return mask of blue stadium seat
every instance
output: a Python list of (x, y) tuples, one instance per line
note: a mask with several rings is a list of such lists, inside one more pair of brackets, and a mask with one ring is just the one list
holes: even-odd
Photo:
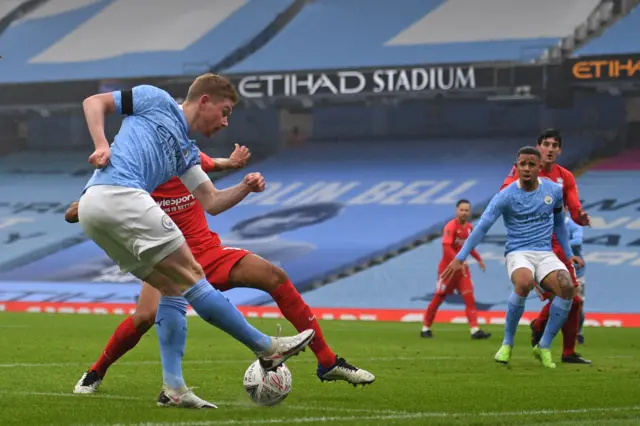
[(478, 0), (402, 0), (401, 5), (391, 3), (387, 0), (318, 0), (308, 4), (291, 23), (262, 49), (228, 70), (239, 73), (368, 67), (487, 61), (521, 61), (539, 57), (544, 50), (571, 33), (589, 15), (599, 0), (575, 0), (534, 2), (509, 0), (492, 1)]
[[(617, 313), (637, 313), (637, 301), (640, 296), (640, 289), (630, 277), (636, 276), (640, 263), (640, 225), (637, 216), (640, 200), (635, 196), (637, 183), (640, 179), (640, 151), (622, 153), (620, 157), (596, 167), (578, 179), (580, 193), (585, 208), (592, 216), (592, 227), (584, 230), (587, 290), (586, 310), (590, 312)], [(311, 306), (404, 309), (425, 309), (435, 289), (437, 267), (442, 251), (440, 239), (398, 256), (387, 262), (305, 294), (305, 298)], [(504, 226), (499, 220), (490, 231), (484, 243), (480, 244), (479, 251), (488, 266), (484, 275), (475, 265), (471, 268), (479, 310), (506, 311), (506, 300), (511, 288), (504, 266)], [(463, 301), (458, 297), (453, 297), (443, 304), (443, 309), (464, 310)], [(527, 310), (535, 310), (541, 307), (538, 297), (532, 294), (527, 304)], [(476, 263), (471, 258), (469, 264)]]
[[(494, 194), (508, 171), (518, 148), (530, 142), (527, 138), (502, 140), (495, 138), (480, 140), (458, 139), (431, 141), (393, 142), (318, 143), (284, 152), (248, 169), (262, 172), (267, 180), (268, 190), (261, 194), (254, 194), (230, 212), (209, 218), (211, 229), (220, 233), (223, 243), (230, 246), (247, 248), (284, 267), (300, 289), (305, 289), (316, 280), (377, 257), (438, 230), (449, 217), (457, 198), (467, 198), (479, 206)], [(119, 277), (113, 264), (93, 242), (88, 241), (2, 275), (0, 280), (11, 280), (71, 282), (137, 282), (134, 277)], [(227, 293), (234, 303), (260, 303), (268, 301), (263, 292), (249, 289), (237, 289)], [(580, 145), (568, 143), (565, 159), (587, 154), (594, 143), (582, 140)], [(45, 225), (56, 227), (56, 232), (80, 232), (78, 225), (67, 225), (58, 214), (51, 217)], [(72, 201), (85, 181), (85, 177), (77, 185), (68, 187), (69, 192), (55, 198)], [(241, 176), (235, 174), (217, 181), (216, 185), (223, 188), (235, 184)]]
[(222, 2), (208, 2), (200, 0), (139, 0), (135, 2), (100, 0), (50, 0), (44, 6), (16, 22), (0, 36), (0, 50), (3, 56), (0, 83), (105, 78), (116, 78), (197, 74), (205, 71), (264, 29), (281, 12), (291, 5), (294, 0), (229, 0)]

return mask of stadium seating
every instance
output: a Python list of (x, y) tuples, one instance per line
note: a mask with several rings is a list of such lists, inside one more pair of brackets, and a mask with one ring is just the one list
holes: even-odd
[(5, 270), (11, 266), (60, 247), (76, 240), (82, 232), (78, 227), (66, 224), (63, 219), (63, 214), (69, 203), (78, 198), (88, 178), (90, 171), (86, 153), (48, 153), (28, 152), (0, 158), (0, 175), (3, 183), (0, 192), (0, 270)]
[(262, 49), (227, 71), (233, 73), (248, 73), (255, 72), (412, 65), (427, 63), (447, 63), (485, 61), (520, 61), (539, 57), (542, 51), (570, 33), (586, 18), (600, 0), (538, 0), (534, 2), (525, 0), (404, 0), (398, 5), (385, 0), (317, 0), (307, 5), (291, 23)]
[(637, 53), (639, 51), (638, 44), (638, 37), (640, 25), (640, 8), (636, 7), (631, 12), (609, 28), (606, 29), (602, 35), (586, 44), (583, 48), (577, 50), (573, 56), (581, 56), (607, 54)]
[[(640, 289), (630, 277), (635, 276), (640, 266), (640, 228), (637, 216), (640, 201), (637, 197), (637, 184), (640, 180), (640, 151), (628, 151), (615, 158), (604, 162), (589, 171), (578, 179), (580, 194), (586, 209), (592, 217), (592, 227), (584, 230), (587, 290), (586, 311), (591, 312), (616, 313), (637, 313), (637, 301), (640, 296)], [(305, 298), (310, 305), (333, 307), (354, 307), (408, 309), (423, 309), (431, 298), (434, 290), (437, 274), (437, 263), (441, 256), (440, 239), (396, 257), (387, 262), (305, 294)], [(487, 270), (484, 274), (475, 266), (471, 266), (479, 310), (506, 311), (506, 300), (511, 286), (506, 275), (503, 258), (504, 226), (500, 220), (491, 230), (479, 250), (487, 265)], [(445, 302), (443, 309), (464, 310), (462, 298), (452, 297)], [(531, 294), (526, 310), (535, 310), (541, 306), (536, 296)]]
[[(468, 198), (479, 207), (492, 196), (508, 171), (516, 150), (529, 140), (519, 139), (500, 140), (495, 138), (484, 140), (453, 140), (398, 142), (320, 143), (290, 150), (250, 168), (262, 172), (267, 179), (268, 188), (265, 193), (253, 195), (231, 212), (209, 218), (211, 228), (220, 233), (223, 243), (230, 246), (247, 248), (284, 267), (299, 288), (304, 289), (317, 280), (370, 260), (438, 230), (450, 215), (455, 201), (462, 196)], [(61, 282), (113, 282), (136, 283), (132, 276), (122, 277), (117, 274), (113, 264), (93, 242), (85, 242), (1, 275), (0, 280), (38, 281), (51, 280), (58, 288)], [(245, 304), (266, 302), (263, 292), (247, 289), (237, 289), (228, 293), (232, 302)], [(587, 155), (594, 141), (581, 141), (565, 153), (565, 159)], [(47, 225), (56, 227), (56, 232), (79, 232), (78, 226), (64, 224), (58, 214), (51, 217)], [(56, 199), (73, 200), (84, 180)], [(239, 176), (233, 175), (217, 181), (217, 186), (225, 187), (237, 183)], [(118, 295), (125, 284), (120, 284), (115, 291)]]
[(260, 0), (184, 0), (177, 2), (170, 0), (139, 0), (132, 2), (125, 0), (50, 0), (41, 8), (17, 21), (0, 36), (0, 50), (3, 56), (0, 83), (18, 82), (176, 75), (200, 73), (205, 71), (264, 29), (280, 13), (292, 4), (294, 0), (271, 0), (267, 2)]

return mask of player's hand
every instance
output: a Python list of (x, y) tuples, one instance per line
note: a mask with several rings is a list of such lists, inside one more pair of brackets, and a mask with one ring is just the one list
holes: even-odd
[(578, 269), (584, 267), (584, 261), (578, 256), (573, 256), (569, 258), (570, 263), (574, 265), (577, 265), (577, 268), (574, 267), (574, 269)]
[(583, 226), (590, 226), (590, 216), (585, 212), (584, 211), (580, 211), (578, 225)]
[(111, 154), (109, 146), (105, 148), (100, 148), (95, 150), (94, 153), (90, 156), (88, 161), (94, 166), (99, 169), (103, 168), (107, 166), (109, 162)]
[(78, 223), (79, 221), (78, 212), (78, 208), (79, 202), (75, 201), (68, 207), (65, 213), (65, 221), (69, 223)]
[(464, 269), (465, 269), (465, 263), (457, 259), (453, 259), (447, 267), (440, 276), (440, 280), (444, 282), (448, 282), (458, 271), (462, 271), (462, 273), (466, 276)]
[(231, 154), (229, 158), (232, 168), (239, 169), (245, 167), (251, 155), (250, 150), (245, 146), (240, 146), (236, 142), (234, 151)]
[(261, 192), (265, 190), (266, 185), (264, 177), (259, 173), (250, 173), (245, 176), (243, 183), (248, 186), (251, 192)]
[(486, 266), (483, 260), (480, 260), (478, 263), (480, 268), (482, 272), (485, 272), (486, 270)]

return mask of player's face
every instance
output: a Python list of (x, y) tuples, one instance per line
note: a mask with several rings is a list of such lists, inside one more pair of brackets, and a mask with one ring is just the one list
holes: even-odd
[(542, 141), (538, 146), (538, 150), (540, 151), (542, 157), (542, 161), (548, 164), (552, 164), (556, 162), (557, 158), (561, 153), (561, 150), (559, 142), (553, 138), (547, 138)]
[(228, 99), (218, 100), (205, 95), (200, 98), (199, 105), (199, 123), (198, 127), (201, 133), (208, 137), (214, 136), (214, 134), (228, 126), (228, 121), (233, 109), (233, 105), (232, 101)]
[(470, 204), (466, 203), (462, 203), (457, 207), (457, 211), (456, 211), (458, 219), (463, 222), (467, 221), (470, 215), (470, 211), (471, 207)]
[(536, 155), (530, 154), (523, 154), (518, 157), (516, 163), (516, 167), (521, 180), (525, 182), (531, 182), (535, 181), (538, 177), (541, 165), (541, 161)]

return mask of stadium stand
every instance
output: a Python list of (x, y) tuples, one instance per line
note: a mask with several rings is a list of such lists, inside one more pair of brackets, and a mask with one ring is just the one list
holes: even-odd
[[(479, 206), (491, 197), (507, 172), (515, 151), (529, 140), (515, 138), (508, 140), (495, 139), (398, 142), (320, 143), (285, 151), (250, 168), (263, 173), (269, 182), (266, 193), (253, 195), (229, 213), (209, 218), (210, 227), (219, 233), (225, 245), (247, 248), (284, 267), (300, 289), (305, 289), (318, 280), (364, 263), (406, 246), (437, 231), (449, 216), (457, 198), (466, 197)], [(0, 276), (1, 281), (52, 281), (56, 287), (64, 283), (99, 282), (136, 282), (132, 276), (119, 277), (113, 264), (93, 242), (84, 242), (23, 267), (15, 269)], [(249, 289), (236, 289), (228, 293), (231, 301), (242, 304), (262, 303), (268, 301), (262, 292)], [(586, 140), (578, 147), (565, 153), (565, 161), (587, 156), (596, 145), (593, 140)], [(45, 224), (66, 232), (81, 232), (78, 226), (64, 224), (59, 212)], [(67, 187), (72, 191), (59, 198), (72, 201), (85, 179), (81, 183)], [(235, 175), (217, 181), (218, 187), (227, 187), (238, 181)]]
[[(624, 151), (618, 156), (600, 163), (578, 179), (580, 194), (586, 209), (592, 217), (592, 227), (584, 230), (587, 290), (586, 312), (619, 313), (637, 313), (636, 301), (640, 295), (640, 290), (629, 277), (634, 277), (640, 264), (640, 230), (637, 213), (640, 202), (635, 189), (640, 178), (640, 151)], [(382, 308), (393, 309), (425, 309), (434, 292), (437, 273), (437, 265), (442, 253), (439, 239), (393, 258), (388, 261), (305, 294), (305, 299), (313, 306)], [(487, 271), (483, 274), (476, 266), (472, 266), (472, 273), (479, 310), (505, 311), (506, 307), (506, 298), (511, 287), (504, 270), (504, 225), (498, 220), (478, 249), (487, 264)], [(459, 310), (464, 308), (461, 298), (451, 297), (445, 302), (443, 309)], [(527, 310), (536, 311), (542, 306), (535, 295), (531, 295), (527, 305)]]
[(585, 46), (574, 53), (574, 56), (579, 56), (609, 54), (636, 53), (639, 51), (638, 42), (638, 36), (640, 25), (640, 9), (637, 7), (615, 24), (605, 30), (601, 36), (593, 40)]
[(178, 2), (167, 0), (110, 1), (106, 0), (51, 0), (43, 6), (17, 21), (0, 35), (0, 50), (3, 56), (3, 71), (0, 77), (2, 83), (155, 76), (183, 75), (204, 72), (256, 35), (292, 4), (295, 0), (272, 0), (268, 2), (257, 0), (185, 0)]
[(230, 73), (251, 73), (255, 72), (412, 65), (424, 63), (445, 63), (497, 61), (522, 61), (539, 57), (544, 50), (572, 32), (591, 12), (600, 0), (568, 0), (560, 2), (552, 0), (476, 0), (472, 2), (464, 0), (404, 0), (389, 13), (390, 3), (385, 0), (318, 0), (307, 5), (296, 18), (263, 48), (250, 57), (227, 70)]

